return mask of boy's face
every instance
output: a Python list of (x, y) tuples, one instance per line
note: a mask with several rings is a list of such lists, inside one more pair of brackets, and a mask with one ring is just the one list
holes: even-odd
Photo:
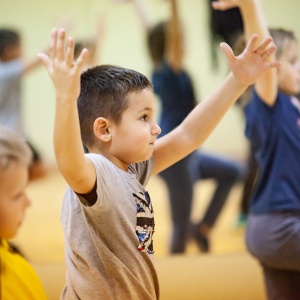
[(127, 165), (133, 163), (144, 161), (148, 159), (152, 156), (154, 148), (154, 143), (158, 135), (161, 131), (155, 120), (155, 101), (153, 93), (150, 89), (147, 88), (137, 93), (132, 93), (127, 96), (129, 99), (129, 107), (123, 112), (121, 121), (119, 125), (112, 124), (110, 131), (112, 137), (111, 142), (110, 153), (113, 157), (111, 158), (115, 164), (123, 169), (127, 170)]
[(300, 63), (298, 55), (298, 48), (297, 43), (294, 41), (288, 45), (279, 59), (280, 59), (282, 63), (279, 69), (278, 77), (279, 83), (279, 88), (283, 91), (288, 94), (292, 94), (292, 95), (300, 93)]
[(17, 163), (13, 163), (5, 170), (4, 170), (0, 176), (1, 185), (0, 192), (0, 238), (8, 239), (12, 238), (16, 235), (19, 228), (24, 218), (26, 208), (31, 204), (25, 193), (25, 189), (27, 185), (28, 179), (28, 168), (21, 164)]

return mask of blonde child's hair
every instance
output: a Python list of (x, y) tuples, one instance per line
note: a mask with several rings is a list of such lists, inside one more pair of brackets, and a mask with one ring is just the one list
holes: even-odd
[(272, 37), (277, 48), (276, 51), (276, 57), (278, 58), (282, 57), (281, 56), (285, 51), (287, 47), (289, 47), (292, 42), (297, 42), (297, 40), (293, 31), (292, 31), (279, 28), (277, 29), (270, 29), (270, 33)]
[(32, 160), (32, 153), (29, 147), (24, 138), (12, 131), (1, 126), (0, 127), (0, 173), (9, 167), (13, 162), (22, 164), (26, 166), (29, 166)]
[[(287, 30), (280, 28), (270, 28), (270, 33), (277, 48), (276, 51), (276, 58), (278, 59), (284, 53), (286, 49), (291, 43), (292, 42), (297, 42), (297, 39), (293, 31)], [(243, 34), (240, 34), (236, 39), (233, 45), (233, 51), (235, 55), (238, 55), (242, 53), (246, 45), (246, 42)]]

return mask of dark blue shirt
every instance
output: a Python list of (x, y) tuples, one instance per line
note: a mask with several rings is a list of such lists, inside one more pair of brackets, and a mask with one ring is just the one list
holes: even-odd
[(296, 211), (300, 212), (300, 110), (292, 102), (292, 98), (284, 93), (279, 92), (277, 98), (276, 103), (273, 107), (267, 106), (254, 91), (253, 99), (248, 105), (245, 110), (246, 116), (246, 135), (252, 144), (259, 167), (259, 175), (255, 193), (252, 198), (251, 205), (251, 212), (255, 214), (262, 214), (277, 211)]
[(163, 63), (160, 67), (153, 72), (152, 79), (154, 90), (154, 92), (158, 95), (161, 102), (161, 107), (160, 126), (162, 130), (161, 136), (166, 134), (172, 130), (180, 124), (194, 107), (196, 102), (192, 82), (188, 74), (183, 70), (175, 72), (171, 69), (167, 63)]

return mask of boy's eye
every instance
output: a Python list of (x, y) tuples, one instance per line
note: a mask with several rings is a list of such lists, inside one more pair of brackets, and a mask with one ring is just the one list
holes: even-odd
[(15, 195), (14, 198), (16, 201), (17, 201), (23, 198), (24, 197), (24, 193), (19, 193)]
[(144, 121), (147, 121), (148, 117), (149, 116), (145, 114), (143, 115), (142, 115), (140, 119)]

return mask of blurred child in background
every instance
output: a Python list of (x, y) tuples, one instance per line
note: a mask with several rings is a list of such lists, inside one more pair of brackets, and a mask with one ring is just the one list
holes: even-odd
[[(23, 120), (22, 105), (22, 80), (23, 76), (29, 73), (41, 65), (41, 64), (38, 58), (34, 58), (30, 61), (26, 62), (22, 62), (22, 39), (20, 35), (17, 31), (10, 28), (0, 28), (0, 125), (1, 125), (25, 136)], [(33, 154), (33, 159), (29, 169), (29, 179), (34, 179), (42, 177), (46, 174), (46, 169), (43, 160), (38, 152), (28, 140), (27, 142), (30, 147)]]
[(28, 168), (32, 159), (32, 152), (23, 138), (12, 131), (0, 126), (0, 222), (0, 299), (42, 300), (47, 298), (40, 281), (34, 270), (28, 262), (18, 253), (14, 247), (9, 244), (9, 240), (16, 236), (25, 216), (25, 212), (30, 203), (25, 191), (28, 181)]
[(300, 100), (294, 96), (300, 92), (300, 67), (298, 43), (292, 31), (281, 29), (268, 29), (260, 0), (220, 0), (213, 3), (215, 9), (229, 9), (236, 5), (240, 8), (243, 19), (246, 39), (254, 33), (258, 34), (261, 39), (271, 34), (277, 47), (276, 58), (282, 62), (278, 70), (274, 69), (264, 73), (255, 83), (253, 95), (251, 100), (245, 109), (246, 121), (246, 136), (250, 141), (258, 166), (258, 174), (256, 186), (250, 205), (250, 213), (247, 219), (246, 236), (247, 249), (258, 259), (263, 269), (268, 299), (300, 299), (300, 166)]

